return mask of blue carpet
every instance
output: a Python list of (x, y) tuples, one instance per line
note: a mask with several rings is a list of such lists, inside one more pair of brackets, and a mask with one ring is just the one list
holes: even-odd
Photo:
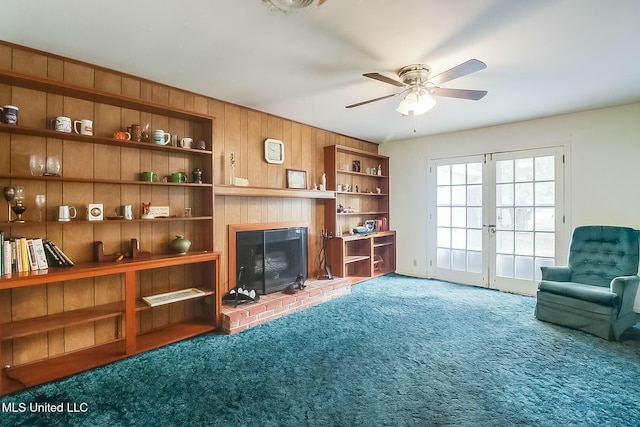
[[(26, 405), (26, 413), (0, 412), (0, 425), (29, 426), (379, 426), (640, 426), (640, 329), (632, 328), (623, 335), (621, 342), (608, 342), (590, 335), (538, 321), (533, 317), (535, 298), (436, 281), (389, 275), (355, 285), (352, 294), (235, 335), (204, 335), (0, 399), (1, 406), (11, 402)], [(71, 404), (88, 411), (81, 413), (30, 413), (30, 403)]]

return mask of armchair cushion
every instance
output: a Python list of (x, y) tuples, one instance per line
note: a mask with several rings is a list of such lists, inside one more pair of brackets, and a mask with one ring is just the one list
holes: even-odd
[(579, 283), (571, 282), (541, 281), (539, 284), (538, 290), (542, 292), (549, 292), (558, 295), (563, 295), (569, 297), (591, 302), (608, 307), (620, 307), (621, 297), (607, 288)]

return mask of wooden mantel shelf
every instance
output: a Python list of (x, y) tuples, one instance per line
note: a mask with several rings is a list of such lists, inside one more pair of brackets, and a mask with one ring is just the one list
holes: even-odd
[(296, 198), (319, 199), (335, 199), (335, 191), (305, 190), (307, 189), (287, 189), (260, 187), (251, 187), (224, 185), (214, 185), (214, 191), (216, 196), (236, 196), (259, 197), (273, 197)]

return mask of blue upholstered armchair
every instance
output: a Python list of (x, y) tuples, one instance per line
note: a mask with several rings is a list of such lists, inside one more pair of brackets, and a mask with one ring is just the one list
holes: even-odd
[(634, 302), (640, 280), (638, 276), (639, 251), (638, 232), (632, 228), (608, 226), (582, 226), (575, 229), (571, 239), (568, 258), (568, 266), (542, 267), (542, 279), (538, 286), (537, 299), (535, 314), (538, 319), (587, 332), (608, 340), (617, 340), (624, 331), (636, 323), (637, 317), (633, 310)]

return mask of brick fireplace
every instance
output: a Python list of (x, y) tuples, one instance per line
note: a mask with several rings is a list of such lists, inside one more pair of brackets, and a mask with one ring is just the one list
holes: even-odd
[[(294, 294), (289, 294), (281, 290), (294, 281), (299, 269), (298, 263), (303, 266), (304, 280), (309, 277), (309, 269), (313, 270), (313, 260), (316, 255), (308, 246), (307, 234), (304, 238), (304, 248), (300, 247), (297, 238), (302, 228), (309, 230), (309, 224), (304, 222), (279, 222), (273, 223), (236, 224), (229, 225), (228, 241), (229, 255), (229, 289), (234, 289), (239, 285), (237, 281), (240, 268), (252, 269), (257, 265), (256, 271), (241, 278), (241, 282), (246, 282), (249, 289), (255, 289), (259, 297), (259, 301), (246, 301), (236, 306), (233, 301), (227, 301), (222, 309), (222, 332), (232, 334), (342, 296), (350, 292), (351, 280), (338, 278), (330, 280), (316, 280), (312, 277), (304, 283), (305, 287)], [(267, 253), (270, 243), (258, 240), (266, 235), (286, 241), (286, 246), (271, 254)], [(258, 290), (261, 275), (273, 277), (278, 276), (268, 291)], [(239, 255), (239, 248), (244, 245), (249, 248), (249, 254)]]

